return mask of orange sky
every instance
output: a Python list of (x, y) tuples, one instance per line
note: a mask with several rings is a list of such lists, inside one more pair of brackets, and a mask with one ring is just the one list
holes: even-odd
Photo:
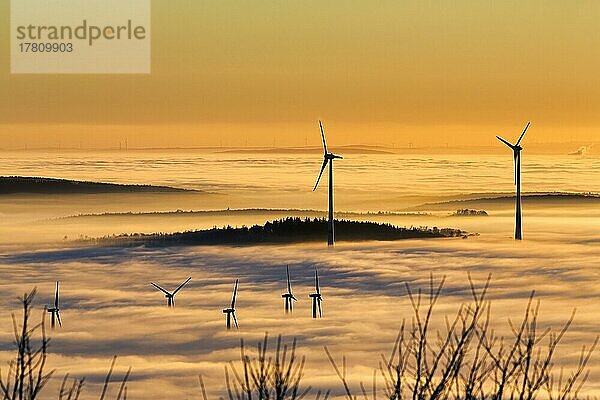
[(323, 118), (332, 142), (405, 146), (409, 141), (421, 146), (492, 145), (496, 133), (514, 138), (528, 119), (533, 121), (529, 139), (533, 143), (597, 140), (600, 122), (600, 56), (597, 29), (600, 3), (595, 1), (505, 1), (501, 2), (473, 1), (406, 2), (390, 1), (283, 2), (265, 1), (243, 2), (153, 1), (152, 75), (11, 75), (9, 71), (9, 0), (0, 0), (0, 50), (5, 61), (0, 64), (0, 148), (48, 146), (114, 147), (127, 138), (132, 147), (242, 145), (318, 145), (317, 118)]

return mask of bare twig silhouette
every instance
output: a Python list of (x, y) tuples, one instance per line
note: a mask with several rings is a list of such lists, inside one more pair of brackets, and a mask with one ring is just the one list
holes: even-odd
[[(268, 355), (268, 337), (266, 333), (263, 341), (257, 344), (257, 355), (253, 358), (247, 355), (243, 339), (240, 344), (241, 358), (241, 367), (238, 367), (232, 362), (225, 366), (225, 377), (228, 396), (230, 400), (250, 400), (254, 398), (260, 400), (272, 399), (277, 400), (301, 400), (310, 392), (311, 387), (302, 388), (301, 383), (305, 362), (305, 357), (298, 358), (296, 354), (296, 340), (294, 339), (291, 345), (284, 344), (279, 336), (274, 354)], [(329, 392), (324, 395), (319, 391), (316, 396), (315, 400), (328, 400)]]
[[(431, 332), (431, 323), (434, 307), (438, 301), (444, 284), (444, 278), (437, 285), (430, 276), (428, 293), (425, 297), (420, 290), (415, 293), (410, 286), (406, 286), (413, 313), (410, 325), (403, 321), (389, 357), (381, 353), (379, 368), (385, 386), (384, 395), (391, 400), (504, 400), (533, 400), (544, 391), (548, 400), (566, 400), (577, 399), (581, 388), (588, 376), (588, 365), (600, 338), (595, 339), (589, 347), (583, 347), (576, 367), (566, 376), (562, 368), (557, 376), (554, 370), (556, 350), (573, 322), (575, 312), (571, 315), (559, 330), (546, 329), (540, 330), (538, 326), (539, 302), (534, 302), (534, 292), (528, 298), (522, 322), (516, 324), (509, 320), (513, 338), (498, 337), (491, 327), (491, 303), (485, 299), (491, 282), (489, 276), (482, 288), (477, 289), (469, 275), (469, 280), (472, 302), (461, 306), (453, 319), (445, 318), (446, 328), (441, 332)], [(340, 370), (329, 349), (325, 348), (326, 354), (342, 384), (346, 397), (350, 400), (357, 398), (346, 378), (345, 366)], [(360, 393), (365, 400), (370, 399), (364, 384), (360, 382)], [(376, 378), (374, 377), (371, 398), (376, 399)]]
[[(46, 335), (44, 320), (45, 312), (42, 313), (41, 323), (30, 325), (32, 303), (36, 294), (36, 288), (29, 293), (24, 294), (20, 301), (22, 305), (23, 314), (20, 326), (14, 313), (12, 315), (14, 338), (14, 344), (16, 348), (16, 356), (8, 365), (6, 376), (0, 370), (0, 387), (4, 400), (28, 400), (37, 398), (39, 394), (52, 376), (54, 371), (45, 372), (45, 367), (48, 355), (47, 350), (50, 339)], [(36, 344), (34, 337), (39, 334), (39, 340)]]
[[(0, 369), (0, 394), (3, 400), (33, 400), (42, 398), (42, 391), (53, 375), (54, 370), (47, 372), (46, 367), (50, 339), (46, 336), (45, 323), (46, 309), (42, 314), (41, 322), (34, 325), (30, 324), (32, 305), (37, 292), (34, 288), (30, 293), (26, 293), (19, 299), (23, 308), (23, 315), (20, 324), (14, 313), (12, 316), (16, 354), (14, 360), (9, 362), (6, 376)], [(84, 378), (75, 378), (71, 382), (67, 373), (63, 379), (58, 394), (58, 400), (78, 400), (84, 387)], [(131, 371), (130, 367), (121, 382), (116, 400), (127, 400), (127, 384)], [(117, 356), (113, 359), (100, 396), (100, 400), (104, 400), (109, 386)], [(34, 339), (38, 334), (40, 339)]]

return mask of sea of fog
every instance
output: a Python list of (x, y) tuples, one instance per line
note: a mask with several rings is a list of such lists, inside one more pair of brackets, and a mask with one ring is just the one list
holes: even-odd
[[(150, 151), (90, 152), (1, 152), (0, 175), (52, 176), (58, 178), (122, 183), (163, 185), (214, 192), (231, 197), (225, 202), (237, 207), (247, 205), (236, 200), (237, 196), (254, 200), (251, 205), (259, 207), (312, 208), (325, 209), (321, 198), (326, 195), (325, 190), (311, 193), (322, 162), (321, 154), (265, 154), (207, 153), (184, 151)], [(336, 203), (339, 209), (372, 211), (395, 208), (387, 200), (412, 196), (448, 196), (471, 193), (510, 192), (514, 189), (512, 177), (512, 155), (508, 152), (501, 155), (418, 155), (350, 154), (335, 162)], [(588, 157), (545, 155), (528, 155), (525, 150), (523, 154), (523, 191), (600, 192), (600, 157)], [(369, 193), (374, 198), (367, 204), (360, 203), (354, 197), (364, 200)], [(401, 202), (395, 207), (403, 207)]]
[[(0, 283), (3, 294), (0, 303), (5, 323), (0, 325), (0, 361), (3, 365), (12, 355), (10, 312), (19, 310), (17, 296), (35, 287), (39, 290), (36, 318), (52, 300), (55, 280), (61, 281), (63, 327), (52, 332), (49, 366), (57, 371), (48, 389), (52, 397), (64, 373), (88, 378), (82, 399), (96, 398), (112, 355), (118, 354), (117, 378), (130, 366), (134, 367), (127, 397), (150, 399), (200, 399), (197, 375), (202, 373), (210, 398), (224, 395), (224, 365), (239, 358), (240, 337), (252, 345), (266, 333), (299, 339), (299, 353), (307, 357), (304, 384), (341, 394), (342, 388), (323, 351), (324, 344), (338, 357), (347, 355), (350, 386), (358, 395), (360, 380), (369, 384), (381, 352), (389, 352), (402, 320), (411, 318), (405, 284), (426, 290), (429, 276), (448, 278), (433, 324), (443, 328), (445, 317), (470, 298), (467, 272), (479, 286), (492, 273), (493, 327), (509, 336), (508, 318), (519, 319), (532, 289), (541, 301), (540, 325), (558, 328), (576, 307), (575, 323), (559, 348), (557, 362), (567, 367), (575, 363), (582, 345), (591, 343), (599, 332), (600, 276), (600, 210), (596, 203), (569, 202), (524, 204), (524, 242), (512, 241), (513, 211), (511, 202), (484, 207), (489, 217), (451, 217), (451, 209), (416, 214), (410, 209), (422, 204), (465, 198), (476, 198), (514, 191), (511, 155), (430, 156), (350, 154), (335, 163), (336, 209), (347, 213), (388, 212), (380, 215), (358, 214), (354, 217), (409, 226), (448, 226), (480, 234), (466, 239), (409, 240), (394, 242), (339, 243), (333, 250), (321, 244), (233, 247), (227, 246), (113, 249), (74, 245), (73, 238), (135, 232), (167, 232), (216, 226), (260, 223), (287, 214), (273, 209), (294, 209), (296, 214), (326, 210), (326, 178), (318, 190), (311, 192), (321, 163), (320, 155), (201, 153), (186, 151), (126, 151), (118, 152), (3, 152), (0, 175), (38, 176), (119, 183), (164, 185), (199, 190), (195, 194), (154, 196), (148, 195), (15, 195), (0, 197)], [(600, 157), (542, 156), (523, 154), (523, 189), (527, 192), (600, 192)], [(226, 332), (223, 310), (229, 302), (234, 279), (241, 279), (237, 305), (240, 331)], [(314, 268), (320, 271), (325, 317), (316, 321), (309, 317)], [(172, 289), (189, 276), (193, 279), (176, 297), (176, 308), (167, 309), (163, 295), (148, 284), (151, 280)], [(290, 266), (294, 293), (299, 300), (292, 315), (283, 314), (286, 264)], [(594, 355), (590, 378), (582, 393), (600, 396), (600, 352)], [(234, 210), (247, 208), (257, 209), (243, 214)], [(224, 210), (218, 213), (201, 213), (207, 210)]]

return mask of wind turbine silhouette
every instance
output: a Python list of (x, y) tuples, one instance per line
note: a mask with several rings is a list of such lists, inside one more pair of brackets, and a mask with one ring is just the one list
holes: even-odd
[(53, 307), (47, 309), (47, 312), (51, 313), (51, 327), (55, 329), (55, 325), (56, 319), (58, 322), (60, 327), (62, 327), (62, 323), (60, 318), (59, 307), (59, 283), (57, 280), (56, 285), (54, 303)]
[(285, 299), (285, 311), (286, 313), (294, 311), (293, 310), (293, 301), (297, 301), (297, 300), (292, 293), (291, 286), (289, 271), (289, 266), (290, 265), (286, 266), (287, 280), (287, 293), (282, 294), (281, 297)]
[(318, 273), (317, 269), (315, 269), (315, 283), (316, 293), (309, 294), (309, 297), (312, 298), (312, 316), (313, 318), (317, 318), (317, 308), (320, 319), (322, 316), (322, 312), (321, 303), (323, 300), (322, 296), (320, 292), (319, 284)]
[(174, 296), (191, 280), (190, 276), (186, 281), (181, 284), (172, 294), (158, 285), (152, 282), (151, 283), (153, 286), (164, 293), (167, 300), (167, 306), (172, 308), (175, 304), (174, 300)]
[(230, 307), (231, 308), (223, 309), (223, 313), (226, 314), (226, 324), (227, 330), (231, 330), (231, 318), (232, 316), (237, 330), (239, 328), (235, 313), (235, 304), (239, 279), (236, 279)]
[(495, 137), (513, 150), (514, 166), (515, 170), (514, 173), (514, 177), (516, 188), (516, 193), (515, 238), (517, 240), (522, 240), (522, 222), (521, 199), (521, 152), (523, 149), (520, 145), (521, 141), (530, 125), (530, 122), (528, 122), (518, 140), (514, 145), (499, 136)]
[(323, 143), (324, 153), (324, 159), (317, 181), (312, 191), (316, 190), (323, 172), (329, 162), (328, 200), (329, 207), (328, 214), (328, 245), (331, 246), (334, 244), (334, 216), (333, 193), (333, 159), (343, 159), (343, 157), (332, 153), (328, 153), (326, 143), (322, 122), (319, 119), (319, 125)]

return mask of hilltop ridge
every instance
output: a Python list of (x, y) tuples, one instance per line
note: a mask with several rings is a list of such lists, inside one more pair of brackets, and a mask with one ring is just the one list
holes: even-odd
[(15, 194), (91, 194), (114, 193), (176, 193), (197, 192), (199, 191), (165, 186), (144, 185), (130, 184), (122, 184), (74, 180), (54, 178), (40, 177), (10, 176), (2, 176), (0, 179), (0, 195)]

